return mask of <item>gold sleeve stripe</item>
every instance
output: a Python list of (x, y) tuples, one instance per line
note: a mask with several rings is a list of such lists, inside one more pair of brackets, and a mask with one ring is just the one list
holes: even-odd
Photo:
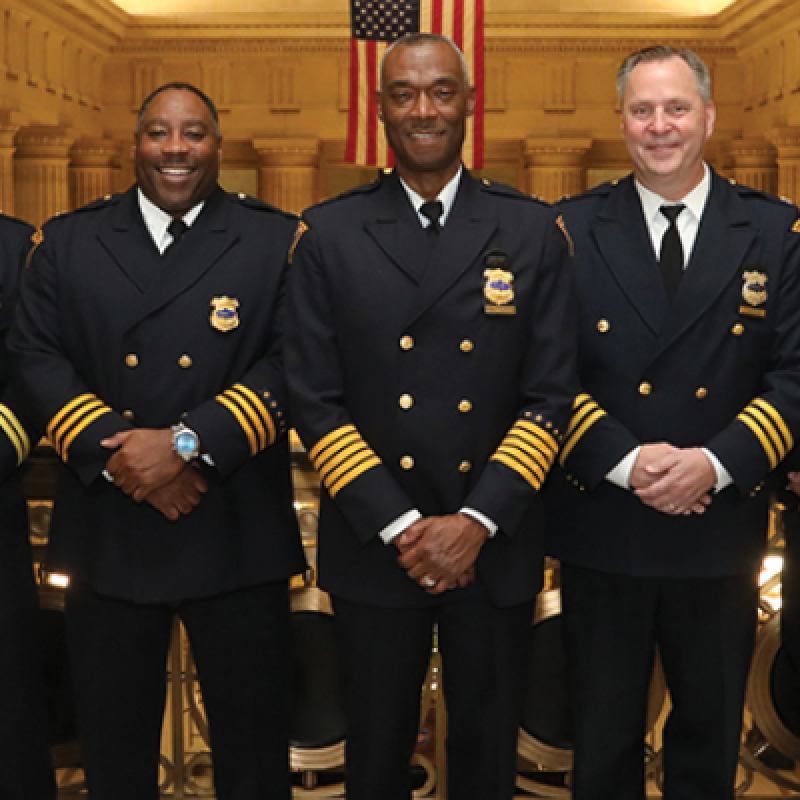
[(259, 451), (258, 443), (255, 432), (247, 420), (234, 401), (224, 394), (216, 395), (216, 400), (233, 414), (246, 436), (250, 446), (251, 455), (256, 455)]
[(57, 428), (59, 427), (63, 418), (79, 405), (89, 402), (96, 399), (94, 395), (88, 394), (83, 394), (75, 398), (64, 406), (53, 418), (47, 426), (47, 432), (48, 436), (52, 441), (55, 437)]
[(0, 426), (14, 447), (17, 453), (17, 464), (21, 465), (27, 457), (30, 451), (30, 443), (27, 434), (14, 413), (11, 409), (4, 405), (0, 404)]
[(111, 408), (102, 405), (84, 418), (72, 431), (66, 438), (63, 443), (61, 450), (62, 459), (67, 463), (69, 449), (75, 438), (93, 422), (100, 417), (108, 413), (113, 412)]
[(493, 456), (491, 460), (499, 462), (504, 464), (508, 467), (522, 476), (534, 489), (539, 490), (541, 483), (535, 474), (529, 471), (523, 466), (517, 463), (513, 458), (498, 450)]
[(332, 431), (319, 440), (315, 446), (309, 451), (309, 457), (311, 461), (315, 462), (319, 453), (337, 439), (346, 434), (352, 432), (356, 433), (356, 428), (352, 424), (348, 424)]
[(90, 395), (90, 399), (77, 408), (55, 428), (51, 438), (54, 447), (60, 454), (62, 459), (66, 460), (66, 449), (63, 444), (70, 433), (75, 431), (75, 436), (71, 437), (70, 442), (87, 427), (86, 417), (97, 410), (110, 411), (98, 398)]
[(223, 393), (228, 399), (235, 403), (245, 416), (249, 422), (251, 431), (257, 439), (258, 447), (257, 453), (266, 447), (268, 434), (265, 426), (258, 412), (252, 405), (249, 399), (238, 392), (233, 387)]
[(756, 398), (751, 405), (756, 406), (764, 411), (770, 417), (780, 433), (785, 449), (784, 456), (793, 448), (794, 444), (793, 436), (779, 413), (769, 402), (762, 398)]
[(362, 474), (372, 468), (380, 465), (381, 461), (374, 454), (370, 454), (368, 458), (355, 467), (338, 481), (328, 487), (331, 497), (335, 497), (339, 490), (350, 483)]
[(499, 449), (506, 448), (510, 448), (520, 453), (519, 458), (536, 463), (546, 473), (549, 469), (555, 457), (555, 453), (549, 452), (545, 453), (540, 448), (529, 446), (531, 445), (515, 432), (512, 429), (501, 444)]
[(745, 424), (757, 437), (769, 460), (772, 469), (776, 468), (780, 460), (770, 439), (762, 430), (759, 423), (751, 415), (752, 409), (748, 408), (739, 414), (737, 418)]
[(242, 396), (248, 399), (250, 405), (258, 417), (264, 427), (266, 435), (264, 447), (273, 444), (276, 438), (276, 428), (270, 412), (266, 404), (258, 394), (245, 385), (237, 383), (232, 387), (232, 391), (238, 392)]
[(556, 438), (552, 436), (549, 431), (527, 420), (518, 420), (512, 428), (512, 430), (516, 429), (521, 432), (524, 431), (536, 438), (543, 446), (545, 450), (549, 450), (556, 454), (559, 449), (559, 443)]
[(506, 441), (506, 442), (499, 447), (496, 455), (503, 455), (507, 458), (513, 459), (516, 464), (521, 466), (527, 472), (536, 475), (539, 485), (543, 482), (547, 471), (547, 467), (528, 457), (527, 454)]
[(587, 430), (607, 413), (602, 409), (597, 407), (585, 418), (579, 427), (566, 437), (559, 459), (559, 463), (563, 466), (569, 455), (580, 440)]
[(343, 488), (365, 472), (382, 463), (374, 452), (366, 443), (352, 424), (348, 424), (331, 432), (322, 438), (309, 452), (309, 457), (332, 498)]

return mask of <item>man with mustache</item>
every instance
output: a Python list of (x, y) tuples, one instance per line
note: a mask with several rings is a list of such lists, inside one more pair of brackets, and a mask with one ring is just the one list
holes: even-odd
[(141, 106), (134, 139), (136, 187), (48, 222), (24, 281), (12, 348), (31, 415), (43, 426), (62, 461), (52, 523), (47, 568), (69, 575), (66, 622), (81, 739), (91, 800), (157, 800), (161, 725), (166, 691), (166, 657), (175, 618), (181, 619), (191, 643), (211, 732), (216, 795), (222, 800), (289, 797), (287, 674), (289, 626), (288, 578), (305, 567), (293, 510), (286, 431), (286, 393), (282, 369), (280, 307), (287, 254), (297, 220), (254, 199), (225, 193), (219, 186), (220, 136), (217, 111), (207, 97), (189, 84), (170, 84), (157, 89)]
[(548, 493), (550, 551), (561, 559), (563, 613), (574, 719), (575, 764), (572, 790), (575, 800), (640, 800), (644, 792), (644, 741), (648, 688), (657, 647), (673, 704), (663, 734), (664, 797), (668, 800), (732, 800), (746, 684), (756, 624), (757, 578), (766, 543), (769, 497), (761, 484), (789, 451), (800, 430), (800, 227), (796, 207), (721, 178), (704, 162), (703, 151), (716, 123), (709, 71), (692, 51), (661, 46), (631, 54), (621, 65), (617, 79), (624, 137), (633, 163), (633, 175), (559, 204), (574, 243), (579, 319), (579, 372), (582, 388)]
[(408, 800), (411, 796), (409, 765), (418, 732), (420, 689), (429, 663), (433, 626), (437, 626), (448, 715), (448, 796), (460, 800), (508, 800), (514, 792), (522, 665), (534, 601), (542, 581), (542, 524), (538, 491), (554, 458), (575, 393), (567, 245), (553, 211), (513, 189), (473, 178), (460, 162), (466, 124), (476, 100), (460, 51), (443, 36), (414, 34), (400, 39), (385, 53), (377, 104), (398, 168), (378, 181), (308, 211), (292, 264), (287, 309), (286, 364), (295, 424), (323, 481), (319, 538), (320, 583), (332, 595), (345, 676), (347, 723), (347, 795), (350, 800)]

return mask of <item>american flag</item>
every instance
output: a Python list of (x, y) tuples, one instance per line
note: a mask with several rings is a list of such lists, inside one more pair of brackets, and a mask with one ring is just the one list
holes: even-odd
[(453, 40), (463, 51), (477, 95), (475, 115), (467, 120), (467, 132), (462, 153), (465, 164), (471, 168), (483, 167), (484, 55), (484, 15), (483, 0), (351, 0), (351, 37), (350, 78), (346, 161), (361, 166), (387, 167), (393, 165), (393, 156), (387, 144), (377, 117), (374, 94), (379, 85), (379, 72), (382, 55), (395, 39), (412, 32), (430, 32), (444, 35)]

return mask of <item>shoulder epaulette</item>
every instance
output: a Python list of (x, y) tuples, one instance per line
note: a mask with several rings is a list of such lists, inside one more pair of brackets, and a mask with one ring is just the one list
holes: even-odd
[(617, 179), (612, 181), (605, 182), (576, 195), (564, 195), (558, 200), (557, 205), (562, 205), (584, 199), (596, 197), (606, 197), (612, 192), (618, 183)]
[(381, 184), (381, 178), (368, 184), (358, 186), (345, 191), (338, 195), (320, 202), (312, 206), (308, 210), (319, 208), (349, 199), (349, 198), (365, 194), (370, 194), (379, 188)]
[(29, 229), (34, 230), (34, 226), (24, 220), (13, 216), (7, 215), (0, 211), (0, 221), (6, 222), (18, 225)]
[(59, 212), (54, 216), (58, 217), (65, 216), (69, 214), (74, 214), (95, 211), (118, 203), (121, 195), (117, 194), (108, 194), (103, 197), (98, 199), (72, 211), (65, 211)]
[(229, 193), (228, 195), (234, 202), (251, 209), (279, 214), (293, 221), (298, 220), (298, 215), (285, 211), (258, 198), (244, 193)]
[(785, 197), (779, 197), (745, 185), (739, 184), (732, 178), (728, 180), (731, 187), (742, 197), (748, 197), (759, 198), (774, 204), (782, 206), (792, 206), (794, 205), (790, 199)]
[(512, 187), (505, 184), (492, 181), (487, 178), (482, 178), (479, 182), (481, 189), (492, 194), (498, 195), (515, 199), (534, 202), (543, 205), (549, 205), (542, 198), (524, 193)]

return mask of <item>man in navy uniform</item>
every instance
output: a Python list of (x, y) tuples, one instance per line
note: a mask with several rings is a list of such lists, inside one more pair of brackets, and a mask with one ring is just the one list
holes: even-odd
[(733, 799), (744, 695), (756, 623), (757, 575), (765, 548), (769, 497), (760, 485), (786, 455), (800, 430), (800, 226), (794, 206), (722, 179), (705, 164), (702, 151), (716, 121), (708, 70), (694, 52), (654, 46), (627, 57), (617, 73), (623, 132), (634, 166), (633, 175), (562, 203), (560, 209), (573, 240), (579, 312), (579, 372), (582, 385), (548, 498), (552, 552), (561, 559), (564, 624), (575, 722), (575, 800), (640, 800), (644, 791), (644, 741), (648, 688), (657, 646), (673, 705), (664, 732), (664, 792), (667, 800)]
[(0, 771), (0, 797), (12, 800), (53, 800), (56, 796), (56, 787), (50, 759), (45, 711), (38, 597), (33, 572), (26, 504), (19, 466), (25, 459), (38, 436), (15, 390), (10, 384), (10, 368), (6, 339), (13, 321), (18, 295), (19, 281), (35, 230), (30, 225), (10, 217), (0, 216), (0, 642), (0, 750), (3, 762)]
[(542, 581), (542, 524), (538, 491), (555, 456), (575, 392), (567, 246), (553, 211), (512, 189), (473, 178), (461, 164), (461, 146), (476, 101), (460, 51), (445, 37), (416, 34), (399, 39), (385, 55), (377, 104), (397, 165), (394, 173), (305, 213), (302, 237), (293, 255), (287, 315), (286, 364), (294, 421), (324, 484), (319, 533), (320, 584), (332, 594), (345, 675), (347, 723), (347, 791), (349, 800), (407, 800), (411, 795), (409, 766), (418, 730), (420, 689), (430, 657), (432, 627), (437, 623), (448, 715), (448, 796), (500, 800), (513, 796), (523, 654), (535, 598)]
[(137, 186), (47, 223), (22, 287), (20, 309), (11, 344), (31, 412), (63, 460), (52, 523), (48, 568), (70, 575), (66, 622), (88, 786), (93, 800), (156, 799), (160, 736), (165, 697), (165, 661), (175, 616), (181, 618), (191, 642), (212, 737), (216, 793), (220, 799), (289, 798), (287, 716), (288, 578), (305, 564), (293, 512), (288, 459), (280, 313), (286, 258), (297, 220), (257, 201), (219, 189), (220, 137), (216, 110), (206, 95), (184, 83), (158, 88), (142, 105), (136, 128), (134, 158)]

